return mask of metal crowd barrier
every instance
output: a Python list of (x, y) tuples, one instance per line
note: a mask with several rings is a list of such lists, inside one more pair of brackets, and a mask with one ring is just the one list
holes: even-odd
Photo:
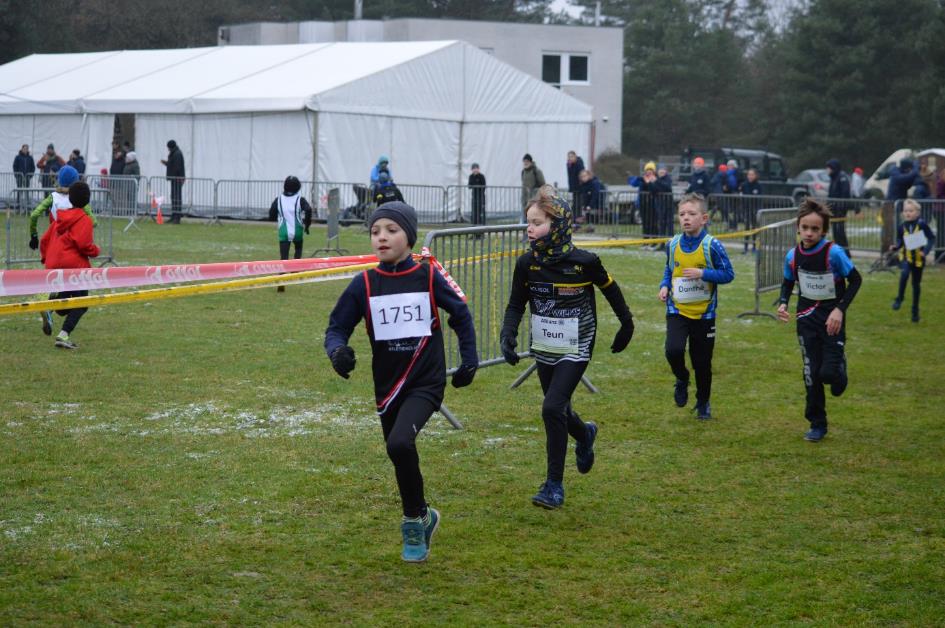
[[(504, 362), (500, 347), (499, 336), (512, 283), (512, 277), (516, 261), (527, 249), (524, 224), (503, 226), (481, 226), (429, 231), (423, 243), (454, 278), (465, 293), (476, 331), (480, 368)], [(452, 373), (460, 364), (461, 358), (456, 336), (444, 329), (444, 340), (448, 373)], [(519, 329), (518, 346), (525, 349), (520, 355), (526, 357), (530, 332), (529, 317), (525, 316)], [(462, 427), (445, 407), (440, 410), (456, 427)]]
[(755, 277), (755, 286), (754, 290), (755, 304), (754, 310), (738, 314), (738, 317), (753, 316), (766, 316), (776, 318), (771, 312), (761, 310), (761, 294), (775, 290), (780, 290), (783, 278), (784, 259), (788, 251), (795, 247), (797, 242), (796, 208), (783, 208), (763, 209), (757, 212), (755, 218), (757, 226), (764, 229), (756, 236)]
[[(284, 180), (217, 180), (216, 185), (216, 204), (214, 217), (219, 218), (228, 218), (250, 220), (267, 220), (269, 216), (269, 211), (273, 201), (283, 193), (284, 185)], [(312, 185), (311, 181), (302, 181), (301, 194), (314, 208), (315, 204), (310, 196)]]
[[(15, 188), (12, 190), (26, 205), (18, 210), (8, 206), (5, 213), (4, 246), (4, 267), (8, 269), (18, 265), (39, 265), (41, 262), (39, 250), (30, 249), (28, 245), (30, 240), (29, 217), (34, 208), (42, 202), (53, 189)], [(108, 264), (115, 264), (113, 241), (113, 217), (110, 210), (112, 204), (109, 190), (92, 189), (90, 204), (97, 223), (94, 233), (94, 240), (101, 250), (101, 254), (94, 260), (101, 266)], [(48, 214), (44, 214), (37, 220), (37, 235), (41, 238), (49, 225)]]
[(162, 209), (162, 214), (169, 216), (174, 212), (175, 196), (175, 191), (180, 189), (180, 207), (176, 210), (183, 215), (213, 220), (217, 218), (216, 209), (216, 181), (208, 178), (171, 178), (160, 176), (153, 176), (148, 179), (150, 196), (154, 198), (163, 198)]
[(454, 185), (446, 187), (446, 205), (448, 214), (456, 220), (475, 225), (519, 223), (523, 217), (521, 205), (522, 186), (493, 186), (475, 187)]
[[(147, 182), (146, 178), (127, 175), (106, 175), (95, 174), (84, 177), (92, 190), (107, 190), (110, 206), (104, 209), (112, 216), (123, 218), (133, 219), (141, 213), (146, 213), (148, 205), (147, 192)], [(144, 186), (140, 185), (143, 180)]]

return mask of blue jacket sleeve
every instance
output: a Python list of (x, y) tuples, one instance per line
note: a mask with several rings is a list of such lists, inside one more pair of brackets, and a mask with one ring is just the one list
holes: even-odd
[(832, 246), (829, 253), (831, 266), (836, 269), (838, 274), (842, 277), (848, 277), (854, 269), (854, 264), (843, 248), (839, 246)]
[(634, 187), (641, 187), (643, 181), (642, 177), (636, 176), (632, 176), (627, 178), (627, 184)]
[(479, 361), (477, 351), (475, 330), (472, 317), (467, 305), (448, 283), (440, 273), (436, 271), (434, 279), (434, 297), (438, 306), (449, 314), (448, 323), (457, 335), (459, 342), (459, 349), (463, 365), (478, 365)]
[(359, 273), (352, 280), (339, 298), (329, 318), (329, 323), (325, 333), (324, 347), (327, 355), (331, 355), (338, 347), (346, 345), (351, 335), (363, 316), (366, 304), (366, 293), (363, 274)]
[(712, 260), (713, 268), (707, 268), (703, 270), (703, 280), (717, 284), (724, 284), (732, 282), (736, 276), (724, 246), (719, 240), (713, 240), (710, 247), (710, 253)]
[(663, 279), (660, 284), (660, 288), (664, 287), (669, 288), (672, 286), (672, 268), (669, 257), (670, 251), (669, 247), (667, 245), (666, 250), (666, 263), (664, 267)]

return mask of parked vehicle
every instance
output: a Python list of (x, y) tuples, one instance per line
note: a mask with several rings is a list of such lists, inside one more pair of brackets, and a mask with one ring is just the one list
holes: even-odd
[(793, 185), (790, 195), (795, 203), (799, 203), (806, 197), (811, 196), (817, 198), (825, 198), (828, 196), (830, 184), (830, 177), (827, 169), (809, 169), (801, 172), (795, 177), (786, 182)]

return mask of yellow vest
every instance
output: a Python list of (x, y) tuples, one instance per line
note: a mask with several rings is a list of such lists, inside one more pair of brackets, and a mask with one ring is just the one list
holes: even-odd
[[(709, 250), (712, 238), (707, 234), (698, 248), (690, 253), (683, 252), (679, 236), (674, 237), (670, 244), (673, 262), (671, 295), (675, 306), (681, 315), (691, 319), (700, 319), (708, 311), (715, 288), (715, 284), (701, 280), (687, 280), (683, 278), (683, 268), (712, 268)], [(701, 298), (693, 299), (693, 292), (688, 296), (683, 296), (682, 291), (692, 291)]]

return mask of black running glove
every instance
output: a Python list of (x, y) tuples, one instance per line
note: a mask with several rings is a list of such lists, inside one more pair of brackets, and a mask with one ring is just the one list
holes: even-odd
[(38, 236), (36, 234), (32, 234), (29, 243), (29, 248), (33, 250), (35, 250), (38, 248), (39, 244)]
[(513, 336), (500, 336), (500, 347), (504, 358), (507, 363), (514, 366), (519, 362), (519, 357), (516, 351), (517, 341)]
[(348, 379), (351, 371), (355, 368), (356, 362), (355, 353), (353, 349), (346, 344), (335, 349), (332, 353), (330, 357), (331, 362), (334, 369), (341, 377)]
[(612, 353), (620, 353), (625, 349), (631, 340), (634, 332), (634, 325), (632, 317), (630, 317), (623, 322), (615, 337), (611, 346)]
[(457, 370), (453, 373), (451, 383), (454, 388), (461, 388), (470, 385), (473, 380), (478, 367), (477, 365), (464, 365), (459, 366)]
[(304, 228), (304, 232), (306, 235), (310, 234), (309, 226), (307, 224)]

